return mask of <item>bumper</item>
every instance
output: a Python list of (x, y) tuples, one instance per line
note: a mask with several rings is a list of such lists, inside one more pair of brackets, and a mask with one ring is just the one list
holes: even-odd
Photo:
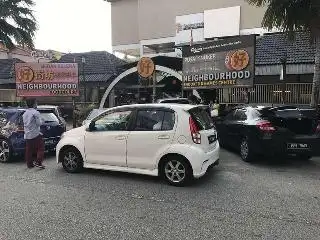
[[(320, 136), (316, 135), (312, 135), (314, 136), (304, 136), (287, 139), (262, 139), (256, 149), (258, 154), (259, 153), (263, 153), (265, 155), (271, 155), (280, 154), (284, 155), (293, 154), (304, 154), (312, 156), (320, 156)], [(297, 148), (289, 148), (288, 145), (293, 145), (291, 144), (296, 144)], [(305, 146), (305, 148), (301, 148), (300, 146)]]
[(200, 158), (202, 163), (200, 167), (196, 169), (193, 169), (193, 172), (194, 178), (199, 178), (205, 175), (209, 167), (212, 166), (217, 165), (219, 162), (220, 147), (218, 141), (217, 144), (215, 148), (212, 151), (205, 153), (204, 152)]

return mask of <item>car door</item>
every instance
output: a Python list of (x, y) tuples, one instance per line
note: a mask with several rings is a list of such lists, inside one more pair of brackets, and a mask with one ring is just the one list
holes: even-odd
[(175, 112), (168, 109), (139, 109), (136, 113), (134, 123), (132, 128), (128, 137), (127, 148), (127, 163), (128, 167), (135, 168), (152, 170), (156, 168), (157, 162), (157, 156), (158, 156), (167, 149), (169, 148), (173, 140), (175, 132), (175, 123), (176, 119)]
[(86, 131), (84, 140), (85, 144), (85, 154), (86, 162), (92, 164), (126, 167), (127, 138), (129, 133), (128, 128), (132, 114), (132, 109), (123, 109), (110, 112), (107, 112), (96, 118), (90, 123), (90, 127)]
[(230, 136), (233, 140), (233, 145), (235, 148), (239, 148), (241, 141), (244, 135), (244, 131), (246, 124), (247, 117), (245, 109), (237, 109), (234, 116), (234, 120), (230, 126)]
[(231, 110), (226, 116), (216, 120), (215, 122), (217, 129), (219, 141), (220, 141), (222, 145), (226, 144), (227, 145), (231, 145), (231, 141), (232, 141), (230, 133), (230, 126), (233, 122), (235, 117), (235, 110)]

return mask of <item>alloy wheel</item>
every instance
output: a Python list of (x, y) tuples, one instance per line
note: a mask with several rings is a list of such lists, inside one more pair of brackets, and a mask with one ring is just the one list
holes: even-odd
[(249, 155), (249, 148), (247, 140), (243, 140), (240, 147), (240, 152), (242, 159), (247, 159)]
[(0, 162), (8, 162), (10, 157), (10, 148), (8, 142), (5, 140), (0, 140)]
[(68, 169), (67, 170), (71, 171), (75, 171), (78, 167), (78, 159), (76, 153), (73, 152), (73, 151), (69, 151), (65, 153), (63, 159), (64, 166)]
[(169, 160), (165, 165), (165, 175), (168, 180), (173, 183), (178, 183), (183, 182), (186, 176), (186, 170), (184, 166), (180, 161), (176, 160)]

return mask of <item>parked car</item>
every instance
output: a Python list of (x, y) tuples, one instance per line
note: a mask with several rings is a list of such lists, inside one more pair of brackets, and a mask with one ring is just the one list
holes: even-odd
[(119, 171), (156, 176), (161, 176), (171, 184), (181, 186), (193, 178), (200, 178), (206, 173), (208, 168), (219, 163), (219, 143), (217, 139), (217, 134), (211, 119), (203, 109), (193, 105), (147, 104), (137, 104), (112, 108), (97, 116), (84, 126), (69, 131), (64, 134), (57, 146), (56, 155), (58, 163), (62, 163), (63, 168), (70, 173), (78, 172), (84, 168), (92, 168)]
[(105, 109), (93, 109), (88, 115), (86, 119), (82, 122), (82, 125), (86, 125), (89, 122), (94, 118), (96, 117), (105, 111), (107, 110)]
[(240, 155), (244, 161), (254, 161), (258, 155), (283, 155), (294, 154), (303, 159), (308, 159), (315, 155), (319, 155), (320, 137), (320, 122), (315, 110), (310, 108), (302, 109), (292, 106), (265, 107), (267, 106), (253, 107), (248, 106), (234, 109), (221, 119), (216, 121), (216, 125), (221, 146), (227, 146), (232, 147), (240, 151)]
[[(26, 109), (18, 108), (2, 108), (0, 111), (0, 162), (7, 162), (11, 160), (13, 156), (18, 155), (23, 155), (25, 151), (25, 143), (24, 136), (23, 121), (22, 116)], [(57, 144), (60, 139), (60, 137), (65, 130), (64, 126), (52, 110), (42, 109), (38, 109), (40, 113), (43, 124), (41, 127), (41, 131), (43, 134), (45, 145), (45, 151), (54, 151)]]
[(65, 118), (69, 117), (68, 116), (67, 114), (62, 114), (60, 109), (59, 106), (51, 105), (38, 105), (37, 108), (39, 110), (50, 110), (54, 112), (59, 119), (61, 123), (65, 126), (65, 130), (66, 129), (66, 125), (67, 125)]

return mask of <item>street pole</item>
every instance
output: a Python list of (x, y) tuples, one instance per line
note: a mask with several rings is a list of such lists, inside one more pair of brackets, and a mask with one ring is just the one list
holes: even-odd
[(156, 71), (154, 71), (153, 76), (153, 100), (152, 98), (153, 103), (155, 103), (156, 97)]
[(87, 88), (86, 84), (85, 71), (85, 65), (86, 61), (85, 57), (82, 57), (82, 74), (83, 78), (84, 90), (84, 101), (86, 105), (87, 102)]
[(281, 89), (282, 87), (282, 104), (285, 104), (286, 102), (286, 79), (287, 75), (286, 70), (286, 63), (287, 61), (285, 57), (283, 58), (281, 58), (280, 61), (282, 65), (281, 73), (280, 78), (281, 81), (282, 79)]

